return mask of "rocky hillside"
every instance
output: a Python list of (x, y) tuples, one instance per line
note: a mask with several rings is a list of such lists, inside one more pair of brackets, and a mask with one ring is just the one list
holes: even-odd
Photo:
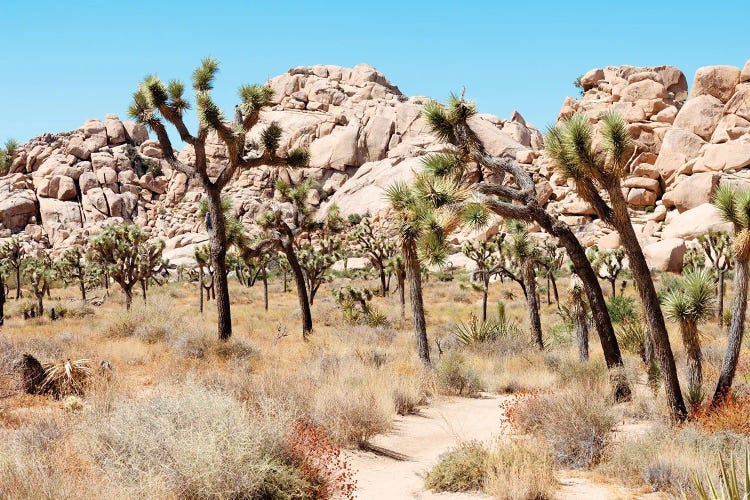
[[(603, 111), (614, 108), (626, 118), (639, 147), (631, 176), (623, 183), (642, 242), (655, 268), (675, 269), (688, 241), (706, 228), (723, 224), (708, 202), (719, 183), (750, 184), (750, 64), (742, 70), (724, 65), (699, 69), (689, 93), (684, 73), (672, 66), (644, 68), (625, 66), (591, 70), (581, 78), (582, 98), (567, 98), (560, 109), (559, 120), (581, 111), (595, 122)], [(153, 236), (167, 240), (167, 256), (175, 262), (190, 258), (193, 246), (206, 240), (196, 214), (201, 193), (163, 160), (160, 148), (143, 126), (108, 115), (104, 121), (89, 120), (77, 131), (39, 136), (23, 146), (8, 175), (0, 179), (0, 225), (0, 238), (19, 232), (31, 247), (59, 249), (83, 242), (104, 224), (122, 220), (140, 224)], [(386, 216), (382, 189), (397, 180), (409, 180), (420, 167), (421, 156), (441, 149), (418, 116), (426, 97), (407, 97), (378, 71), (364, 64), (351, 69), (334, 66), (298, 67), (269, 81), (275, 92), (275, 105), (263, 114), (262, 125), (275, 120), (283, 127), (282, 147), (306, 146), (311, 152), (310, 167), (296, 172), (267, 167), (240, 173), (227, 189), (237, 215), (250, 227), (274, 195), (274, 181), (281, 176), (297, 182), (305, 176), (315, 179), (319, 187), (308, 196), (311, 208), (323, 211), (334, 201), (345, 215), (355, 212)], [(540, 201), (575, 227), (580, 238), (586, 245), (618, 246), (618, 237), (593, 217), (591, 207), (577, 198), (570, 185), (555, 175), (543, 154), (541, 133), (516, 112), (507, 121), (484, 113), (473, 118), (472, 126), (492, 154), (511, 156), (535, 174)], [(226, 163), (225, 151), (215, 136), (209, 140), (210, 169), (217, 171)], [(181, 160), (189, 162), (193, 154), (189, 146), (178, 153)]]

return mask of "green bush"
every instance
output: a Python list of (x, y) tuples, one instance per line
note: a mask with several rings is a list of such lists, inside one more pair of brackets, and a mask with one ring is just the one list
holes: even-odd
[(440, 456), (439, 461), (425, 476), (425, 487), (438, 492), (460, 492), (474, 490), (481, 490), (484, 484), (487, 468), (487, 464), (490, 454), (483, 444), (476, 441), (471, 441), (462, 444)]
[(635, 308), (635, 298), (619, 295), (621, 296), (612, 297), (607, 303), (608, 312), (613, 323), (621, 323), (628, 319), (635, 319), (637, 315)]
[(466, 396), (471, 397), (477, 395), (482, 388), (482, 384), (476, 371), (468, 366), (465, 356), (461, 353), (455, 350), (451, 350), (443, 355), (440, 359), (437, 365), (436, 370), (437, 379), (446, 392), (453, 395)]

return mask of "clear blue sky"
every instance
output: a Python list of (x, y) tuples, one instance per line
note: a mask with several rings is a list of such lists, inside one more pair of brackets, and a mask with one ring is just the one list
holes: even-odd
[(131, 94), (144, 75), (154, 72), (165, 78), (189, 79), (192, 69), (206, 54), (218, 58), (222, 64), (215, 95), (224, 109), (231, 110), (236, 88), (243, 83), (262, 82), (295, 66), (321, 63), (351, 66), (365, 61), (379, 69), (406, 94), (442, 98), (466, 85), (467, 95), (478, 102), (481, 111), (506, 117), (515, 109), (540, 128), (553, 121), (565, 96), (577, 94), (572, 81), (590, 68), (621, 64), (642, 65), (672, 64), (683, 69), (690, 83), (696, 69), (702, 65), (727, 64), (742, 66), (750, 56), (747, 28), (750, 11), (747, 0), (724, 0), (712, 3), (685, 1), (574, 2), (554, 1), (455, 1), (411, 2), (403, 0), (294, 2), (284, 1), (144, 1), (106, 2), (18, 1), (4, 0), (0, 26), (0, 142), (11, 136), (23, 141), (41, 133), (77, 129), (87, 117), (102, 117), (110, 111), (125, 117)]

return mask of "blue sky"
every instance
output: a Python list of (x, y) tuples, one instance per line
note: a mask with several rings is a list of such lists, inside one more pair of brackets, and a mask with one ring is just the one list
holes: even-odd
[(568, 2), (522, 1), (471, 2), (343, 1), (308, 2), (192, 1), (63, 2), (43, 0), (27, 2), (4, 0), (0, 24), (0, 142), (11, 136), (23, 141), (41, 133), (77, 129), (87, 117), (102, 117), (110, 111), (125, 117), (131, 94), (144, 75), (155, 72), (166, 79), (179, 78), (186, 80), (201, 58), (209, 54), (222, 62), (214, 96), (224, 109), (230, 110), (239, 84), (262, 82), (295, 66), (321, 63), (350, 66), (366, 61), (380, 70), (406, 94), (442, 98), (466, 85), (468, 96), (477, 101), (480, 111), (506, 117), (515, 109), (540, 128), (552, 123), (566, 95), (577, 95), (572, 81), (590, 68), (621, 64), (642, 65), (672, 64), (683, 69), (690, 83), (697, 67), (716, 64), (743, 65), (750, 56), (746, 22), (750, 15), (748, 0), (726, 0), (709, 4), (690, 1)]

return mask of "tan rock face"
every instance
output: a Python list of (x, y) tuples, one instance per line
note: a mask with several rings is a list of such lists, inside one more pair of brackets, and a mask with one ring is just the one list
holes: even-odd
[(724, 107), (721, 101), (716, 97), (709, 95), (699, 95), (696, 97), (691, 97), (678, 113), (674, 122), (674, 126), (691, 132), (706, 140), (710, 139), (724, 113)]
[(684, 240), (679, 238), (667, 238), (667, 239), (647, 245), (642, 249), (647, 262), (651, 268), (660, 271), (679, 272), (682, 270), (683, 258), (687, 249)]
[(665, 135), (662, 144), (661, 150), (655, 164), (655, 166), (665, 180), (669, 180), (675, 173), (679, 169), (691, 159), (695, 158), (702, 147), (705, 143), (700, 137), (689, 131), (679, 128), (673, 127), (668, 130)]
[(666, 206), (675, 206), (680, 213), (696, 207), (705, 203), (709, 203), (712, 199), (713, 193), (718, 186), (721, 175), (713, 172), (705, 172), (691, 175), (675, 185), (674, 189), (664, 194), (663, 201)]
[(710, 203), (705, 203), (693, 208), (685, 211), (670, 220), (669, 224), (663, 229), (662, 238), (678, 238), (690, 240), (710, 229), (717, 230), (725, 230), (732, 233), (732, 225), (724, 220), (717, 208)]
[(733, 66), (708, 66), (697, 69), (690, 95), (691, 99), (700, 96), (709, 95), (718, 99), (725, 104), (734, 92), (736, 87), (740, 80), (740, 69)]

